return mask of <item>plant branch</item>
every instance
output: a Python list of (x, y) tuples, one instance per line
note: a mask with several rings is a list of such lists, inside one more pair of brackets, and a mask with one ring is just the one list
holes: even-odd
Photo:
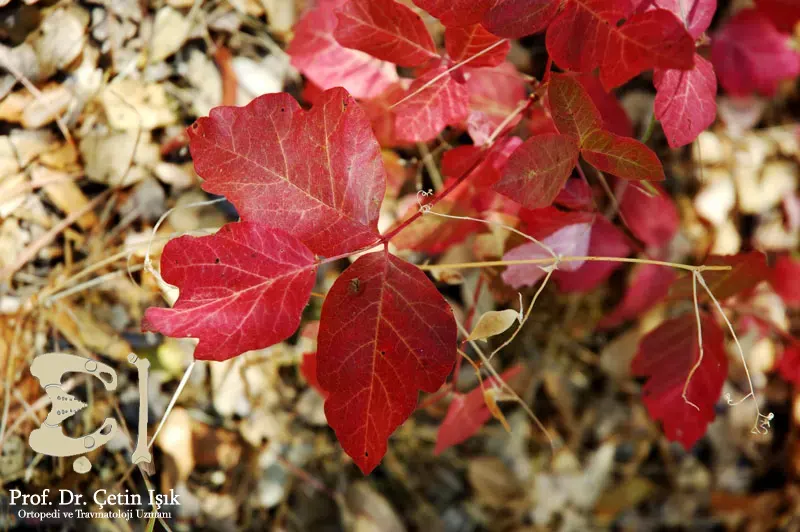
[(578, 261), (595, 262), (617, 262), (660, 265), (690, 271), (728, 271), (732, 267), (728, 265), (712, 266), (703, 265), (695, 266), (656, 260), (625, 257), (583, 256), (561, 256), (563, 257), (532, 259), (486, 261), (445, 264), (434, 264), (418, 265), (419, 268), (426, 271), (440, 269), (461, 269), (508, 266), (531, 264), (554, 264), (558, 262), (574, 262)]

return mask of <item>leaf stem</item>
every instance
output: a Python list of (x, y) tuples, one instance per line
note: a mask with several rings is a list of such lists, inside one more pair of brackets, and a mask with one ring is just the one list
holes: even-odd
[(645, 145), (650, 139), (654, 131), (656, 122), (655, 113), (653, 110), (650, 114), (650, 118), (646, 128), (641, 137), (640, 142)]
[(703, 265), (695, 266), (656, 260), (626, 257), (586, 256), (565, 256), (561, 257), (534, 259), (508, 260), (486, 261), (444, 264), (434, 264), (418, 265), (419, 268), (426, 271), (440, 269), (461, 269), (508, 266), (530, 264), (553, 264), (557, 262), (572, 262), (581, 261), (604, 262), (617, 262), (660, 265), (690, 271), (727, 271), (732, 269), (729, 265), (712, 266)]

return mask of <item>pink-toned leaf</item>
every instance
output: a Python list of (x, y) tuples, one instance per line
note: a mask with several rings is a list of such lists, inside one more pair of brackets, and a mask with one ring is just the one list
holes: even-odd
[(721, 86), (733, 96), (746, 96), (753, 92), (757, 92), (765, 96), (773, 96), (782, 80), (794, 78), (800, 74), (800, 54), (792, 48), (789, 34), (780, 33), (765, 15), (752, 9), (744, 9), (729, 19), (726, 25), (714, 34), (712, 41), (711, 58)]
[(615, 327), (628, 320), (634, 319), (642, 315), (666, 297), (670, 286), (675, 279), (675, 272), (667, 267), (649, 264), (638, 265), (632, 270), (628, 288), (623, 298), (615, 309), (601, 319), (598, 323), (598, 328), (605, 329)]
[(586, 137), (581, 148), (581, 154), (586, 161), (599, 170), (627, 180), (639, 180), (656, 181), (665, 179), (663, 168), (656, 154), (645, 145), (635, 139), (619, 136), (604, 130), (595, 130)]
[[(592, 225), (587, 223), (567, 225), (559, 229), (541, 241), (552, 249), (558, 256), (586, 256), (588, 252)], [(515, 289), (525, 286), (532, 286), (547, 274), (543, 268), (551, 265), (548, 264), (518, 264), (507, 267), (501, 276), (504, 282)], [(503, 257), (504, 261), (518, 260), (545, 259), (553, 257), (550, 253), (537, 243), (529, 242), (517, 247), (506, 253)], [(584, 263), (580, 261), (562, 262), (557, 268), (561, 271), (575, 271)]]
[(661, 421), (665, 435), (670, 441), (678, 441), (688, 450), (703, 436), (709, 423), (715, 419), (715, 406), (720, 396), (723, 384), (727, 375), (728, 363), (722, 331), (713, 319), (705, 315), (701, 316), (703, 347), (703, 357), (699, 366), (692, 376), (686, 394), (686, 400), (682, 397), (684, 388), (691, 371), (700, 358), (696, 317), (692, 312), (680, 317), (667, 321), (643, 338), (631, 367), (634, 374), (648, 379), (643, 388), (643, 401), (652, 419)]
[[(466, 69), (465, 75), (469, 98), (470, 115), (467, 121), (466, 128), (476, 145), (483, 145), (489, 137), (526, 97), (525, 82), (515, 67), (507, 61), (495, 67), (489, 68)], [(519, 114), (507, 125), (509, 129), (514, 127), (522, 118)]]
[(310, 111), (303, 111), (291, 96), (285, 93), (262, 95), (244, 107), (216, 107), (208, 117), (198, 119), (188, 130), (191, 152), (197, 173), (204, 179), (203, 188), (209, 192), (226, 196), (245, 220), (263, 222), (286, 231), (300, 239), (316, 254), (331, 256), (357, 249), (378, 240), (377, 221), (385, 189), (386, 177), (379, 146), (363, 111), (346, 91), (338, 87), (325, 92)]
[[(395, 118), (395, 134), (398, 141), (411, 142), (427, 142), (436, 137), (446, 126), (460, 124), (469, 114), (469, 95), (465, 84), (459, 82), (449, 73), (445, 74), (446, 68), (441, 66), (427, 72), (412, 83), (407, 94), (411, 96), (400, 103), (394, 108)], [(426, 88), (417, 93), (422, 87)]]
[(756, 0), (756, 6), (757, 10), (767, 16), (780, 31), (788, 33), (792, 32), (797, 24), (800, 20), (800, 4), (795, 0)]
[(492, 32), (503, 37), (515, 39), (542, 31), (549, 25), (559, 8), (560, 4), (559, 0), (503, 0), (485, 14), (483, 24)]
[(621, 213), (633, 234), (640, 240), (649, 246), (660, 248), (669, 243), (677, 232), (680, 223), (679, 214), (672, 200), (660, 186), (654, 185), (659, 194), (651, 194), (634, 185), (628, 184), (623, 193), (619, 204)]
[(194, 353), (195, 359), (212, 360), (226, 360), (247, 351), (264, 348), (286, 339), (296, 330), (315, 281), (315, 265), (313, 253), (297, 239), (281, 230), (260, 223), (240, 222), (226, 225), (213, 235), (201, 237), (182, 236), (168, 242), (161, 256), (161, 273), (164, 281), (179, 288), (180, 294), (173, 308), (148, 308), (142, 326), (143, 330), (156, 331), (169, 336), (199, 338), (199, 343)]
[(633, 127), (629, 117), (615, 95), (605, 90), (597, 77), (591, 73), (586, 73), (576, 76), (577, 79), (587, 92), (598, 110), (602, 118), (603, 128), (615, 134), (628, 137), (633, 136)]
[(418, 66), (438, 57), (435, 45), (421, 17), (408, 7), (393, 0), (349, 0), (336, 11), (338, 23), (333, 35), (342, 46), (362, 51), (374, 57), (399, 65), (409, 67)]
[(388, 147), (396, 146), (398, 142), (395, 137), (395, 117), (393, 109), (391, 108), (392, 104), (400, 99), (407, 91), (408, 83), (402, 83), (409, 80), (401, 80), (404, 82), (395, 83), (377, 97), (361, 101), (360, 104), (363, 110), (369, 118), (374, 133), (381, 146)]
[(582, 145), (592, 132), (602, 129), (603, 123), (600, 113), (585, 88), (575, 76), (554, 74), (548, 85), (548, 101), (552, 119), (560, 133), (574, 136)]
[(698, 39), (708, 28), (713, 18), (717, 5), (717, 0), (635, 0), (637, 12), (641, 12), (656, 9), (665, 9), (671, 12), (682, 21), (693, 39)]
[[(712, 271), (701, 272), (707, 285), (716, 298), (720, 301), (751, 290), (761, 282), (770, 279), (771, 272), (766, 263), (766, 258), (763, 253), (756, 251), (722, 256), (718, 255), (709, 256), (703, 264), (710, 266), (730, 266), (732, 270)], [(689, 299), (693, 297), (691, 275), (685, 275), (676, 281), (670, 291), (670, 297), (677, 299)], [(703, 288), (698, 285), (698, 300), (704, 302), (710, 299)]]
[(502, 177), (493, 187), (495, 191), (505, 195), (530, 209), (536, 209), (550, 206), (563, 187), (577, 163), (579, 152), (577, 140), (570, 135), (558, 134), (548, 134), (529, 138), (511, 155)]
[(442, 24), (448, 27), (455, 27), (472, 25), (480, 22), (487, 11), (501, 0), (413, 0), (415, 4), (440, 20)]
[[(445, 29), (445, 43), (447, 52), (453, 62), (458, 63), (469, 60), (468, 64), (470, 68), (497, 66), (503, 62), (511, 47), (510, 41), (502, 39), (489, 32), (480, 23), (468, 26), (458, 27), (449, 27)], [(504, 40), (503, 44), (497, 44), (500, 40)], [(488, 49), (488, 52), (481, 53)]]
[(600, 66), (600, 81), (607, 90), (623, 84), (642, 72), (656, 67), (687, 69), (693, 67), (694, 53), (694, 41), (682, 24), (670, 11), (659, 9), (635, 14), (618, 26), (618, 22), (625, 18), (630, 5), (624, 0), (570, 0), (548, 28), (546, 39), (548, 53), (560, 67), (579, 72), (588, 72)]
[[(473, 436), (491, 419), (492, 415), (484, 399), (484, 391), (494, 387), (497, 379), (491, 377), (483, 381), (482, 386), (480, 385), (466, 394), (454, 393), (446, 415), (438, 430), (434, 452), (437, 456), (447, 449), (463, 442)], [(507, 383), (522, 371), (522, 366), (516, 365), (499, 375)]]
[(436, 392), (452, 369), (456, 354), (457, 329), (451, 308), (424, 273), (415, 266), (383, 251), (361, 256), (340, 275), (328, 293), (322, 309), (318, 339), (317, 377), (321, 386), (330, 394), (325, 403), (325, 414), (344, 450), (366, 474), (378, 465), (386, 451), (388, 438), (415, 410), (419, 391)]
[[(556, 271), (552, 277), (562, 292), (579, 292), (584, 293), (595, 289), (602, 283), (617, 269), (621, 267), (622, 263), (612, 262), (586, 262), (574, 272)], [(593, 224), (588, 253), (592, 256), (625, 257), (630, 253), (630, 245), (624, 233), (605, 218), (598, 215)]]
[(695, 66), (692, 70), (656, 69), (654, 73), (654, 82), (657, 92), (654, 104), (655, 117), (660, 121), (670, 146), (676, 148), (691, 143), (699, 134), (713, 123), (716, 117), (716, 96), (717, 86), (716, 77), (712, 64), (700, 56), (695, 55)]
[(362, 52), (342, 47), (335, 39), (333, 34), (337, 21), (334, 11), (335, 7), (343, 2), (321, 2), (314, 8), (306, 12), (294, 28), (294, 37), (287, 50), (293, 65), (310, 80), (323, 89), (329, 89), (339, 86), (343, 87), (356, 98), (372, 98), (378, 96), (399, 79), (394, 65), (374, 58)]
[(777, 258), (770, 280), (774, 290), (783, 300), (786, 305), (792, 307), (796, 307), (800, 306), (800, 260), (791, 256), (785, 255)]

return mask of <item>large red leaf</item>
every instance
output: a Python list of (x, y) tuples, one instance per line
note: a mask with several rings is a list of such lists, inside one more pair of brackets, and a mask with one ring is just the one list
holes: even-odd
[[(771, 274), (764, 254), (757, 251), (723, 256), (715, 255), (709, 256), (704, 264), (708, 266), (731, 266), (732, 270), (710, 271), (703, 271), (702, 275), (707, 285), (716, 298), (721, 301), (752, 289), (761, 282), (769, 279)], [(670, 291), (670, 297), (678, 299), (689, 299), (693, 297), (692, 275), (689, 274), (677, 280)], [(699, 301), (705, 301), (709, 300), (704, 288), (698, 286), (697, 292)]]
[(770, 281), (775, 291), (783, 300), (787, 306), (795, 307), (800, 306), (800, 260), (789, 256), (781, 256), (777, 260), (773, 269)]
[(334, 32), (335, 39), (343, 46), (363, 51), (374, 57), (400, 65), (409, 67), (421, 65), (438, 56), (435, 45), (421, 17), (409, 8), (393, 0), (350, 0), (337, 10), (338, 24)]
[(686, 400), (682, 397), (684, 388), (691, 371), (700, 358), (696, 316), (691, 312), (680, 317), (667, 321), (643, 338), (631, 367), (633, 374), (649, 378), (643, 388), (643, 400), (651, 417), (662, 422), (666, 437), (672, 441), (679, 441), (688, 451), (705, 432), (707, 426), (715, 417), (715, 405), (720, 396), (727, 373), (728, 363), (722, 331), (713, 319), (705, 315), (701, 316), (703, 347), (703, 359), (691, 378), (686, 395)]
[(502, 177), (493, 187), (497, 192), (505, 195), (530, 209), (536, 209), (550, 206), (563, 187), (577, 163), (579, 152), (578, 141), (570, 135), (558, 134), (546, 134), (529, 138), (511, 155)]
[[(445, 29), (445, 43), (447, 52), (453, 62), (458, 63), (469, 60), (468, 64), (469, 68), (497, 66), (503, 62), (510, 49), (511, 45), (507, 40), (502, 44), (496, 44), (502, 39), (492, 34), (479, 24), (474, 24), (469, 26), (459, 27), (449, 27)], [(491, 49), (477, 57), (475, 56), (487, 49)]]
[(634, 0), (638, 12), (656, 9), (665, 9), (671, 12), (682, 21), (693, 39), (698, 39), (708, 28), (713, 18), (717, 5), (717, 0)]
[(548, 91), (548, 101), (552, 118), (559, 132), (574, 136), (582, 145), (589, 134), (603, 128), (603, 121), (600, 113), (583, 85), (579, 82), (575, 76), (554, 74), (549, 82)]
[(218, 107), (212, 110), (209, 117), (198, 119), (189, 129), (190, 147), (197, 173), (204, 178), (203, 188), (209, 192), (226, 196), (245, 220), (263, 222), (286, 231), (299, 238), (316, 254), (330, 256), (356, 250), (378, 240), (377, 221), (385, 189), (386, 177), (379, 146), (363, 111), (347, 92), (340, 88), (326, 91), (309, 112), (303, 111), (292, 97), (285, 93), (263, 95), (244, 107)]
[(615, 309), (603, 317), (598, 323), (598, 328), (605, 329), (614, 327), (628, 320), (637, 318), (643, 314), (666, 297), (670, 286), (675, 278), (675, 272), (670, 268), (658, 265), (644, 264), (637, 266), (632, 270), (628, 288), (623, 298)]
[(518, 38), (543, 31), (549, 24), (557, 12), (561, 2), (555, 0), (503, 0), (485, 14), (483, 23), (489, 30), (497, 35), (509, 38)]
[[(608, 278), (623, 263), (615, 262), (590, 262), (585, 263), (575, 271), (555, 271), (552, 277), (562, 292), (588, 292), (596, 288)], [(630, 244), (624, 233), (604, 217), (597, 216), (592, 226), (592, 231), (589, 245), (588, 254), (592, 256), (617, 257), (626, 257), (630, 252)]]
[(457, 332), (452, 310), (423, 272), (413, 265), (383, 251), (362, 256), (341, 274), (329, 291), (323, 305), (318, 340), (317, 376), (319, 383), (329, 394), (325, 404), (325, 415), (343, 447), (365, 474), (375, 468), (386, 452), (388, 438), (415, 410), (419, 391), (434, 392), (443, 384), (455, 361)]
[(695, 55), (695, 68), (689, 70), (667, 69), (656, 69), (654, 73), (654, 82), (657, 92), (654, 103), (654, 115), (661, 123), (670, 146), (676, 148), (691, 143), (704, 130), (714, 122), (716, 115), (716, 99), (717, 85), (716, 76), (712, 64), (699, 55)]
[(781, 31), (791, 33), (800, 20), (800, 4), (795, 0), (756, 0), (756, 6), (757, 10), (767, 16), (775, 25)]
[(625, 83), (643, 71), (657, 67), (686, 69), (693, 68), (694, 41), (678, 18), (670, 11), (659, 9), (635, 14), (619, 25), (620, 20), (626, 19), (630, 6), (626, 0), (569, 0), (563, 10), (549, 26), (546, 37), (547, 50), (557, 65), (563, 68), (580, 72), (588, 72), (600, 66), (600, 80), (607, 90)]
[(655, 181), (665, 179), (663, 168), (656, 154), (645, 145), (635, 139), (619, 136), (605, 130), (595, 130), (584, 139), (581, 149), (581, 154), (586, 161), (599, 170), (629, 180), (640, 180)]
[(714, 34), (712, 42), (711, 57), (721, 85), (726, 91), (735, 96), (746, 96), (754, 92), (767, 96), (774, 95), (781, 80), (795, 78), (800, 72), (800, 54), (792, 48), (790, 35), (780, 33), (765, 15), (752, 9), (744, 9), (729, 19), (726, 25)]
[(440, 20), (442, 24), (448, 27), (466, 26), (480, 22), (483, 17), (485, 12), (501, 0), (413, 0), (415, 4)]
[[(507, 61), (495, 67), (489, 68), (466, 69), (465, 75), (469, 98), (470, 113), (467, 122), (466, 127), (475, 145), (483, 145), (491, 135), (526, 97), (526, 84), (515, 67)], [(521, 115), (517, 115), (506, 127), (513, 128), (521, 119)]]
[(469, 95), (466, 86), (458, 81), (449, 73), (445, 74), (446, 68), (441, 66), (427, 72), (412, 83), (408, 91), (408, 99), (403, 100), (394, 108), (395, 118), (395, 133), (397, 140), (408, 142), (427, 142), (436, 137), (446, 126), (459, 124), (468, 116)]
[(659, 248), (664, 246), (670, 242), (677, 232), (680, 223), (679, 214), (673, 201), (660, 186), (653, 185), (658, 194), (652, 194), (644, 191), (640, 188), (629, 184), (625, 189), (619, 203), (620, 212), (631, 231), (636, 237), (647, 245)]
[(202, 237), (183, 236), (167, 242), (161, 257), (161, 275), (166, 282), (179, 288), (180, 295), (173, 308), (148, 308), (142, 326), (144, 330), (157, 331), (172, 337), (194, 337), (200, 340), (194, 354), (196, 359), (225, 360), (250, 350), (265, 348), (290, 336), (297, 328), (315, 280), (315, 265), (313, 253), (297, 239), (283, 231), (258, 223), (240, 222), (226, 225), (213, 235)]
[[(463, 442), (473, 436), (491, 419), (492, 415), (484, 400), (484, 391), (490, 389), (495, 386), (497, 379), (491, 377), (466, 394), (454, 393), (446, 415), (439, 428), (433, 454), (438, 455), (447, 449)], [(518, 375), (522, 369), (522, 365), (514, 365), (499, 376), (506, 382)]]
[(376, 59), (365, 53), (342, 47), (335, 39), (333, 33), (338, 21), (334, 12), (335, 7), (343, 2), (339, 0), (321, 2), (314, 8), (306, 12), (294, 28), (294, 37), (287, 50), (293, 65), (310, 80), (323, 89), (329, 89), (339, 86), (343, 87), (357, 98), (372, 98), (378, 96), (399, 79), (393, 64)]

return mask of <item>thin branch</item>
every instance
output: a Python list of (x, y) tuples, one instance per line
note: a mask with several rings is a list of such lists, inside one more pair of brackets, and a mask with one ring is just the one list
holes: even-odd
[(557, 262), (619, 262), (657, 265), (692, 271), (729, 271), (732, 266), (724, 265), (719, 266), (711, 265), (705, 265), (695, 266), (656, 260), (625, 257), (583, 256), (564, 256), (553, 258), (485, 261), (458, 263), (450, 263), (417, 265), (422, 270), (427, 271), (441, 269), (463, 269), (507, 266), (533, 264), (553, 264)]

